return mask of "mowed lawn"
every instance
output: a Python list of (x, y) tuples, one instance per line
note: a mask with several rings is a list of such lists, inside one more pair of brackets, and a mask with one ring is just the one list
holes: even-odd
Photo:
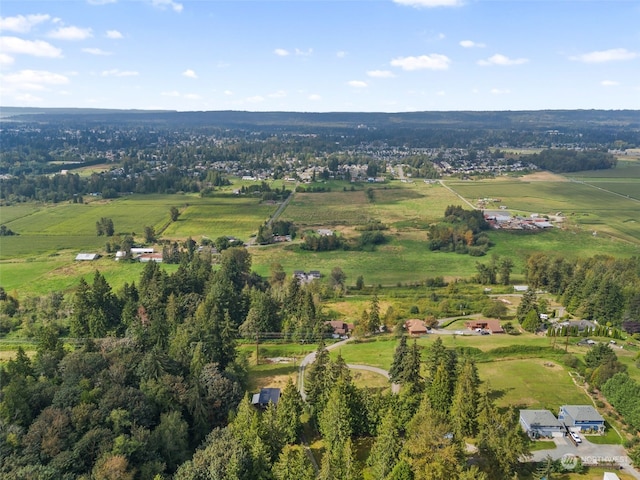
[(495, 392), (496, 403), (500, 406), (512, 405), (520, 408), (547, 409), (557, 413), (560, 406), (566, 404), (591, 404), (591, 400), (584, 390), (575, 385), (567, 369), (557, 362), (535, 358), (525, 359), (504, 360), (477, 364), (480, 378)]

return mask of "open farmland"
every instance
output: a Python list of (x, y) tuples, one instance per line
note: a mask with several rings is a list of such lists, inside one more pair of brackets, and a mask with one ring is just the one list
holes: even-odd
[[(511, 213), (529, 214), (533, 213), (554, 215), (561, 212), (565, 215), (569, 226), (577, 226), (585, 230), (640, 245), (640, 223), (636, 219), (640, 218), (640, 202), (633, 198), (628, 198), (621, 193), (576, 181), (527, 181), (523, 179), (504, 179), (476, 181), (471, 182), (449, 181), (447, 185), (472, 203), (476, 203), (478, 199), (487, 198), (500, 199), (486, 208), (497, 208), (501, 205), (506, 206)], [(631, 178), (627, 183), (610, 182), (605, 185), (626, 185), (625, 189), (632, 190), (634, 184), (640, 189), (640, 179)]]
[(422, 182), (403, 184), (394, 182), (390, 186), (372, 185), (363, 187), (373, 189), (373, 201), (369, 200), (365, 191), (361, 189), (353, 191), (337, 191), (313, 193), (297, 193), (283, 214), (282, 219), (292, 221), (303, 226), (319, 226), (354, 225), (363, 224), (372, 220), (378, 220), (392, 227), (400, 228), (411, 227), (423, 228), (440, 218), (448, 205), (459, 203), (459, 199), (446, 189), (437, 184), (426, 184)]
[(221, 236), (230, 235), (246, 241), (250, 235), (257, 233), (258, 227), (268, 219), (277, 209), (277, 205), (260, 203), (258, 198), (247, 196), (224, 196), (188, 199), (188, 206), (181, 208), (182, 213), (177, 222), (171, 223), (163, 233), (164, 237), (170, 238), (185, 239), (190, 236), (198, 240), (203, 236), (213, 239)]

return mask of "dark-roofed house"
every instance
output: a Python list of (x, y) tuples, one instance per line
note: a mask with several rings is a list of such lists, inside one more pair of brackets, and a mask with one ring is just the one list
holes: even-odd
[(565, 424), (571, 431), (593, 431), (603, 433), (605, 429), (605, 420), (592, 405), (564, 405), (560, 407), (560, 411), (558, 415), (559, 420)]
[(557, 419), (551, 411), (547, 410), (520, 410), (520, 423), (525, 432), (530, 436), (534, 438), (541, 437), (560, 437), (564, 436), (565, 428), (563, 424)]
[(405, 322), (405, 328), (409, 334), (409, 335), (413, 336), (427, 334), (428, 330), (426, 326), (424, 321), (419, 319), (410, 319)]
[(262, 388), (259, 393), (253, 394), (252, 399), (252, 405), (257, 407), (264, 408), (268, 407), (269, 403), (274, 403), (272, 404), (277, 405), (280, 397), (280, 388)]

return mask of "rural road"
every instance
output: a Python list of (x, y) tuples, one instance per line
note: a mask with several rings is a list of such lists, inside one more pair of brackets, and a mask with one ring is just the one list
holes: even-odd
[[(267, 227), (270, 227), (275, 220), (281, 215), (284, 210), (288, 205), (293, 198), (296, 192), (296, 188), (299, 184), (299, 182), (296, 182), (293, 190), (289, 196), (279, 205), (277, 209), (274, 213), (269, 219), (266, 223)], [(256, 236), (251, 237), (247, 243), (247, 245), (251, 247), (256, 245)]]
[(451, 188), (445, 184), (444, 180), (440, 180), (439, 183), (453, 194), (457, 196), (473, 210), (476, 210), (476, 206), (475, 206), (467, 200), (461, 195), (456, 192)]
[[(316, 352), (312, 352), (303, 358), (300, 364), (298, 375), (298, 385), (299, 391), (303, 399), (306, 400), (306, 394), (304, 390), (304, 376), (306, 367), (314, 362), (316, 357)], [(363, 370), (373, 372), (389, 378), (388, 371), (380, 368), (366, 365), (352, 364), (346, 364), (349, 369)], [(329, 351), (343, 346), (349, 342), (349, 338), (328, 346), (325, 348)], [(398, 393), (400, 388), (400, 384), (392, 384), (392, 393)]]

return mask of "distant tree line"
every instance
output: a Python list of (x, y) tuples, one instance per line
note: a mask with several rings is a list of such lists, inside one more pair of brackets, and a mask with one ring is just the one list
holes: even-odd
[(533, 164), (542, 169), (558, 173), (564, 173), (591, 170), (597, 170), (614, 168), (617, 163), (616, 157), (605, 150), (578, 150), (556, 149), (547, 149), (538, 153), (520, 156), (521, 161), (525, 161)]

